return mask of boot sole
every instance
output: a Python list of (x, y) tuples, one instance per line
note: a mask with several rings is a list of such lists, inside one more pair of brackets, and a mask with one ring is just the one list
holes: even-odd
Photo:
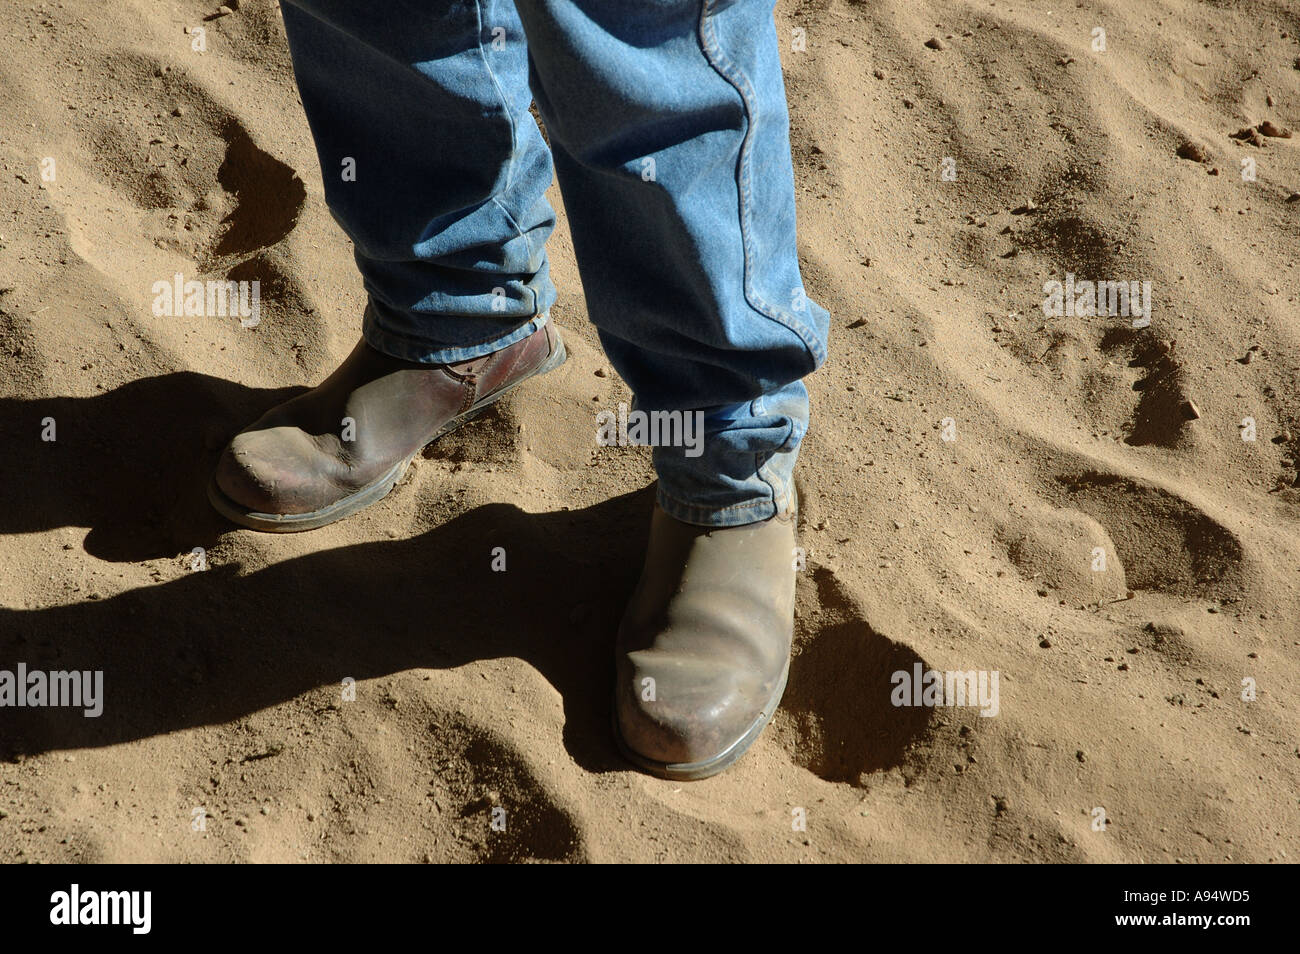
[(443, 436), (475, 418), (519, 386), (536, 377), (558, 368), (567, 360), (567, 351), (557, 329), (555, 349), (545, 362), (530, 374), (506, 386), (445, 423), (413, 453), (395, 465), (385, 474), (351, 494), (319, 510), (300, 514), (274, 514), (250, 510), (231, 500), (217, 485), (214, 476), (208, 481), (207, 492), (209, 502), (219, 513), (240, 526), (262, 532), (283, 533), (307, 531), (325, 526), (357, 513), (387, 496), (402, 478), (415, 456)]
[(778, 708), (787, 684), (789, 671), (789, 658), (772, 696), (748, 730), (719, 755), (707, 760), (693, 763), (665, 763), (647, 758), (634, 751), (624, 740), (618, 724), (616, 699), (613, 712), (614, 735), (618, 749), (625, 759), (644, 771), (659, 778), (676, 781), (694, 781), (704, 779), (720, 773), (739, 760), (753, 744), (771, 720)]

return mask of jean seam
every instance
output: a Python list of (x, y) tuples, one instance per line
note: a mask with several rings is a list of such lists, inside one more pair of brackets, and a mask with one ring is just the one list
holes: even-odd
[[(493, 196), (492, 201), (500, 210), (514, 229), (519, 237), (524, 241), (528, 249), (528, 256), (531, 263), (534, 253), (533, 244), (529, 236), (525, 234), (513, 216), (497, 196)], [(525, 286), (532, 299), (532, 308), (535, 316), (539, 307), (539, 300), (536, 290), (529, 286)]]
[(505, 176), (505, 184), (508, 189), (513, 180), (513, 168), (518, 148), (517, 132), (514, 119), (508, 100), (491, 64), (483, 45), (483, 37), (484, 21), (482, 0), (475, 0), (477, 25), (476, 36), (477, 47), (487, 73), (496, 91), (502, 107), (503, 113), (509, 125), (511, 140), (510, 158), (506, 165)]
[(739, 220), (744, 258), (743, 288), (746, 299), (754, 310), (792, 331), (797, 335), (817, 367), (827, 358), (812, 329), (799, 318), (771, 304), (758, 291), (753, 282), (752, 229), (750, 225), (752, 201), (752, 170), (750, 160), (752, 139), (756, 125), (755, 94), (747, 78), (735, 66), (721, 48), (709, 20), (715, 0), (703, 0), (699, 24), (699, 36), (703, 52), (713, 70), (734, 88), (741, 100), (746, 120), (738, 161)]
[[(517, 125), (510, 103), (498, 78), (492, 67), (490, 59), (483, 45), (484, 18), (482, 0), (475, 0), (477, 27), (476, 34), (477, 46), (486, 71), (500, 100), (504, 116), (509, 124), (511, 143), (510, 156), (505, 168), (505, 190), (509, 190), (513, 182), (513, 174), (519, 151), (519, 141)], [(492, 195), (491, 200), (502, 212), (527, 247), (530, 263), (535, 253), (531, 238), (522, 231), (514, 217), (499, 200), (498, 195)], [(535, 314), (539, 303), (534, 289), (529, 289), (533, 299), (533, 308)]]
[[(771, 499), (774, 504), (778, 496), (776, 486), (764, 471), (766, 461), (763, 453), (757, 451), (754, 455), (754, 468), (755, 476), (767, 485)], [(761, 418), (764, 414), (763, 396), (761, 395), (750, 402), (750, 413), (756, 418)]]

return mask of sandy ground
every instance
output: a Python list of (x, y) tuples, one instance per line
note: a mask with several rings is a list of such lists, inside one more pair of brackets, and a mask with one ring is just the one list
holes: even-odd
[[(0, 708), (0, 857), (7, 861), (744, 860), (773, 861), (1293, 861), (1300, 857), (1296, 693), (1300, 639), (1300, 299), (1300, 139), (1260, 134), (1300, 126), (1300, 7), (1286, 2), (784, 1), (777, 10), (789, 85), (807, 287), (834, 314), (831, 361), (809, 381), (816, 416), (801, 463), (804, 505), (796, 648), (788, 694), (772, 727), (734, 770), (701, 784), (672, 784), (632, 773), (613, 751), (609, 726), (612, 633), (639, 566), (653, 479), (646, 449), (596, 447), (594, 411), (629, 397), (595, 343), (563, 218), (551, 248), (569, 364), (420, 457), (397, 493), (357, 518), (307, 535), (271, 536), (233, 529), (208, 509), (202, 487), (222, 442), (266, 406), (325, 377), (356, 341), (362, 299), (347, 242), (329, 217), (274, 4), (245, 0), (236, 14), (205, 22), (215, 4), (146, 0), (4, 3), (0, 3), (0, 606), (0, 668), (104, 670), (104, 712)], [(262, 322), (153, 315), (151, 286), (174, 275), (261, 280)], [(999, 709), (891, 706), (891, 673), (923, 667), (999, 673)], [(1151, 327), (1118, 316), (1045, 316), (1044, 284), (1075, 279), (1151, 282)], [(496, 545), (509, 553), (505, 576), (488, 565)], [(191, 26), (206, 27), (206, 53), (191, 50)]]

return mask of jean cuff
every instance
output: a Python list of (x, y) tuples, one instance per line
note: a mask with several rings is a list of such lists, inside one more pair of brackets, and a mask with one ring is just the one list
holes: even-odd
[(656, 491), (657, 503), (670, 517), (689, 524), (708, 527), (736, 527), (763, 521), (776, 517), (793, 517), (797, 512), (797, 499), (793, 489), (789, 489), (776, 498), (768, 497), (744, 503), (718, 507), (705, 507), (689, 504), (670, 496), (660, 481)]
[[(457, 363), (485, 356), (509, 346), (527, 337), (548, 323), (549, 312), (545, 312), (530, 319), (506, 334), (480, 343), (456, 347), (439, 347), (386, 327), (377, 310), (368, 304), (363, 317), (363, 337), (369, 345), (380, 352), (399, 359), (433, 365)], [(430, 316), (429, 320), (436, 322), (437, 316)]]

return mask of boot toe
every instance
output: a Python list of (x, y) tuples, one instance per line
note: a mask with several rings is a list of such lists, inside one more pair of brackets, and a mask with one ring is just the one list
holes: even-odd
[(760, 673), (704, 658), (660, 658), (663, 654), (651, 651), (629, 653), (619, 662), (621, 690), (617, 696), (618, 731), (624, 745), (644, 761), (667, 767), (675, 766), (683, 770), (719, 762), (771, 716), (777, 692), (777, 679), (764, 679)]
[(305, 432), (293, 427), (278, 427), (264, 430), (247, 431), (236, 436), (224, 450), (215, 470), (215, 484), (228, 499), (251, 511), (272, 514), (294, 514), (310, 512), (327, 504), (331, 495), (320, 465), (321, 454), (315, 443)]

